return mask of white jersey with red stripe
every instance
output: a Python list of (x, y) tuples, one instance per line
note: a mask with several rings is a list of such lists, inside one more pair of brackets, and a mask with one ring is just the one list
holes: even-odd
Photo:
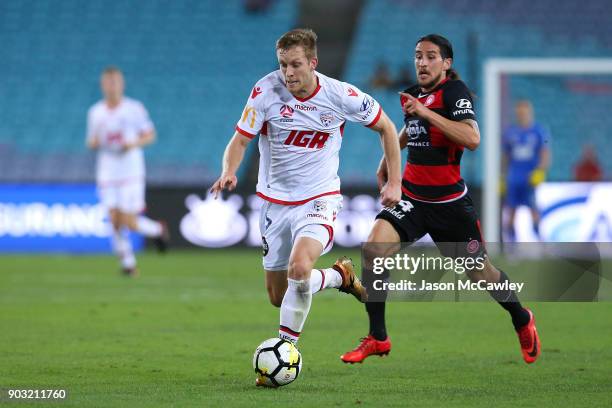
[(239, 133), (250, 138), (260, 135), (259, 143), (260, 159), (257, 192), (260, 197), (277, 204), (297, 205), (325, 195), (340, 194), (340, 180), (338, 176), (339, 156), (345, 122), (350, 121), (372, 126), (380, 119), (382, 109), (376, 100), (356, 87), (315, 72), (318, 84), (314, 92), (306, 98), (297, 98), (287, 90), (281, 70), (277, 70), (267, 75), (257, 82), (250, 95), (236, 129)]
[(122, 147), (124, 143), (131, 143), (137, 141), (141, 133), (155, 129), (147, 111), (141, 102), (124, 96), (118, 106), (110, 109), (104, 100), (98, 102), (89, 109), (87, 119), (87, 140), (97, 139), (100, 145), (97, 156), (97, 165), (96, 176), (98, 184), (102, 186), (115, 185), (144, 180), (145, 175), (144, 155), (141, 148), (137, 147), (124, 151)]

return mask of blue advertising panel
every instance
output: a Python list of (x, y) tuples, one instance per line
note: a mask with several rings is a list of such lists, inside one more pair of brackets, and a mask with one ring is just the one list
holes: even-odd
[(529, 210), (524, 207), (519, 207), (516, 212), (515, 221), (516, 241), (521, 242), (532, 242), (536, 241), (555, 242), (612, 242), (612, 183), (606, 182), (548, 182), (540, 184), (536, 191), (536, 202), (540, 215), (540, 236), (536, 237), (532, 227), (533, 223)]
[[(110, 239), (111, 229), (105, 209), (99, 204), (94, 185), (29, 185), (15, 184), (13, 185), (0, 185), (0, 252), (61, 252), (84, 253), (111, 253)], [(132, 233), (131, 237), (134, 250), (140, 250), (143, 246), (143, 237)]]

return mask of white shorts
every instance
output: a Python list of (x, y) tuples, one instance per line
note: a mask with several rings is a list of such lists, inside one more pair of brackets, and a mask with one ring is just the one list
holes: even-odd
[(137, 180), (124, 183), (100, 185), (98, 185), (98, 194), (101, 202), (108, 210), (113, 209), (117, 209), (125, 213), (132, 214), (137, 214), (141, 212), (145, 209), (145, 184), (143, 180)]
[(294, 242), (298, 236), (306, 236), (318, 240), (323, 246), (322, 254), (329, 252), (333, 245), (333, 232), (336, 216), (342, 207), (342, 195), (335, 195), (318, 198), (301, 205), (284, 205), (276, 204), (266, 201), (261, 208), (260, 221), (260, 231), (262, 236), (263, 254), (263, 266), (266, 271), (284, 271), (288, 269), (289, 259)]

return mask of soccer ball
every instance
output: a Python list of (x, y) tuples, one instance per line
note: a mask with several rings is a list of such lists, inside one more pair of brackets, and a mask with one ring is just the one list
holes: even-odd
[(286, 385), (294, 381), (298, 376), (302, 367), (302, 360), (301, 355), (293, 343), (279, 338), (273, 338), (263, 341), (257, 348), (253, 357), (253, 367), (258, 376), (258, 380), (265, 386), (276, 387)]

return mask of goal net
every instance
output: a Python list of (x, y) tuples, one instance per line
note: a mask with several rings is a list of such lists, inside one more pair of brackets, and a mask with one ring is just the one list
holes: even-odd
[[(482, 130), (484, 151), (483, 186), (483, 223), (485, 238), (488, 242), (498, 242), (502, 236), (502, 215), (503, 199), (500, 194), (500, 185), (502, 154), (501, 146), (503, 130), (514, 121), (514, 102), (527, 98), (534, 106), (535, 121), (545, 126), (551, 133), (550, 149), (552, 162), (546, 182), (536, 189), (536, 202), (542, 216), (540, 227), (540, 238), (545, 241), (612, 241), (612, 183), (606, 183), (612, 175), (612, 59), (495, 59), (487, 60), (484, 67), (484, 126)], [(602, 182), (575, 182), (575, 167), (589, 148), (595, 152), (602, 172)], [(531, 216), (527, 208), (520, 208), (515, 218), (516, 241), (531, 241), (537, 239), (530, 229)]]

